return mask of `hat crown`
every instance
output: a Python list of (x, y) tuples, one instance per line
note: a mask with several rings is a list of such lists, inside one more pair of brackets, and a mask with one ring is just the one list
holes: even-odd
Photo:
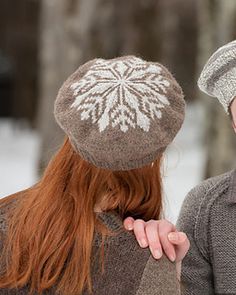
[(148, 63), (139, 58), (131, 56), (120, 59), (111, 60), (97, 59), (84, 76), (70, 86), (73, 89), (74, 103), (70, 106), (75, 108), (80, 112), (82, 120), (86, 120), (91, 119), (93, 123), (98, 125), (100, 133), (110, 126), (114, 127), (118, 126), (122, 132), (126, 132), (131, 128), (140, 128), (147, 132), (149, 131), (151, 120), (162, 117), (162, 108), (170, 104), (166, 94), (170, 83), (162, 74), (162, 69), (160, 66)]
[(235, 40), (221, 47), (213, 53), (206, 63), (202, 71), (198, 80), (198, 85), (200, 89), (205, 93), (213, 97), (216, 97), (223, 106), (226, 112), (229, 113), (229, 107), (232, 101), (236, 95), (236, 40)]
[(134, 56), (126, 56), (108, 60), (99, 58), (88, 62), (78, 68), (65, 82), (61, 88), (56, 99), (54, 113), (58, 123), (68, 136), (74, 148), (84, 159), (98, 167), (114, 170), (128, 170), (138, 168), (151, 163), (161, 154), (173, 139), (183, 123), (185, 108), (182, 89), (167, 69), (160, 63), (148, 62)]

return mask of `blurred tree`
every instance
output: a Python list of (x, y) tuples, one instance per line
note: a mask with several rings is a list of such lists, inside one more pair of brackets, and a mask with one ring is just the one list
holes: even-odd
[(0, 0), (0, 50), (2, 51), (2, 55), (7, 57), (8, 61), (11, 65), (12, 71), (11, 76), (11, 85), (7, 85), (12, 89), (7, 90), (12, 93), (12, 99), (6, 94), (0, 98), (6, 101), (0, 106), (8, 109), (7, 115), (17, 118), (28, 118), (33, 124), (37, 102), (37, 87), (38, 65), (38, 29), (39, 7), (39, 1), (37, 0), (32, 1), (26, 0), (14, 0), (14, 2), (7, 0)]
[[(206, 110), (206, 122), (205, 139), (207, 154), (207, 160), (205, 172), (205, 177), (208, 177), (223, 173), (232, 168), (235, 168), (235, 164), (236, 138), (230, 123), (229, 117), (225, 113), (223, 109), (217, 101), (213, 98), (206, 97), (206, 95), (200, 94)], [(210, 56), (218, 47), (223, 45), (232, 40), (235, 36), (236, 4), (236, 0), (230, 0), (226, 1), (222, 0), (199, 0), (198, 3), (199, 27), (200, 31), (199, 38), (199, 70), (200, 72), (204, 64)]]
[(1, 50), (0, 53), (0, 98), (1, 96), (0, 103), (0, 117), (8, 117), (12, 115), (13, 95), (14, 80), (13, 76), (14, 70), (12, 64), (8, 58), (2, 54)]
[(160, 45), (162, 50), (162, 62), (168, 66), (173, 72), (180, 83), (184, 90), (185, 96), (188, 101), (193, 101), (196, 97), (196, 90), (197, 92), (196, 81), (197, 58), (198, 50), (197, 46), (198, 40), (197, 13), (197, 1), (193, 0), (186, 1), (184, 0), (174, 0), (170, 1), (160, 1), (161, 19), (160, 21), (161, 35), (162, 36)]
[[(41, 12), (41, 37), (40, 58), (41, 62), (40, 83), (40, 101), (37, 124), (42, 136), (42, 151), (40, 161), (40, 168), (44, 167), (50, 157), (62, 140), (62, 134), (56, 125), (52, 113), (53, 105), (58, 89), (66, 77), (75, 70), (77, 66), (92, 58), (98, 57), (111, 58), (119, 55), (134, 54), (149, 60), (157, 60), (167, 64), (181, 84), (184, 80), (185, 90), (188, 98), (195, 96), (193, 77), (196, 67), (196, 41), (197, 37), (196, 14), (196, 5), (194, 0), (175, 0), (171, 1), (159, 0), (119, 0), (119, 4), (116, 0), (43, 0)], [(177, 4), (181, 1), (181, 7)]]
[(40, 101), (37, 122), (38, 128), (42, 136), (42, 144), (40, 161), (39, 165), (40, 170), (45, 166), (52, 154), (58, 147), (62, 140), (63, 134), (56, 124), (52, 113), (54, 101), (59, 88), (67, 76), (75, 70), (77, 66), (90, 59), (96, 56), (110, 57), (117, 53), (117, 39), (119, 36), (117, 32), (111, 29), (114, 25), (114, 21), (113, 17), (115, 10), (114, 1), (86, 0), (65, 0), (51, 1), (43, 0), (41, 14), (41, 39), (40, 58), (41, 62), (40, 85)]

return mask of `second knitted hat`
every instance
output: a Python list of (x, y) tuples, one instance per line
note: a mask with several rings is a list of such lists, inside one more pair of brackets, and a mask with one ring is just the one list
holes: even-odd
[(182, 89), (167, 69), (159, 63), (147, 62), (135, 56), (126, 56), (108, 60), (99, 58), (88, 62), (82, 66), (66, 80), (59, 92), (56, 100), (54, 113), (58, 123), (68, 136), (74, 148), (84, 159), (98, 167), (114, 170), (128, 170), (141, 167), (154, 161), (165, 149), (173, 139), (183, 123), (185, 108)]
[(203, 69), (198, 81), (198, 85), (200, 89), (204, 92), (209, 95), (217, 98), (223, 106), (226, 112), (229, 113), (229, 107), (232, 101), (236, 95), (236, 41), (232, 41), (217, 50), (209, 59)]

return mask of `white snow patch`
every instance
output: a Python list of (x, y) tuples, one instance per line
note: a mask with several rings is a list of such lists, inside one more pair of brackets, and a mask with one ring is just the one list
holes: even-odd
[(39, 147), (39, 137), (36, 132), (30, 129), (25, 122), (19, 121), (1, 119), (0, 122), (0, 196), (1, 198), (8, 195), (31, 186), (35, 182), (37, 178), (36, 168), (37, 164), (38, 155)]
[(188, 192), (195, 186), (200, 183), (204, 176), (204, 170), (206, 158), (206, 153), (203, 142), (204, 120), (204, 109), (200, 102), (188, 105), (186, 112), (186, 116), (185, 121), (181, 130), (172, 144), (167, 151), (165, 158), (164, 173), (164, 190), (166, 199), (165, 204), (165, 217), (175, 223), (176, 221), (183, 201)]

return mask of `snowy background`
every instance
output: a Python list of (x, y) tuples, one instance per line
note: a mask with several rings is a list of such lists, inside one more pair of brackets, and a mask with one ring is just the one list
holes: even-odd
[[(189, 190), (202, 181), (204, 177), (219, 175), (236, 167), (236, 140), (231, 125), (220, 104), (200, 93), (196, 83), (200, 73), (211, 54), (226, 43), (236, 39), (236, 0), (204, 0), (198, 1), (192, 0), (170, 1), (163, 0), (117, 1), (104, 0), (90, 1), (86, 0), (70, 1), (66, 0), (56, 1), (43, 1), (15, 0), (13, 10), (11, 1), (4, 0), (0, 2), (0, 156), (0, 198), (28, 187), (37, 181), (37, 166), (43, 167), (50, 151), (55, 150), (53, 142), (57, 131), (54, 124), (51, 112), (59, 88), (65, 80), (77, 67), (94, 58), (111, 58), (127, 55), (135, 55), (149, 61), (158, 61), (166, 65), (182, 87), (188, 105), (186, 121), (183, 128), (166, 154), (164, 169), (165, 217), (172, 221), (176, 221), (182, 202)], [(40, 141), (43, 147), (39, 164), (39, 151)], [(35, 126), (34, 131), (28, 126)], [(19, 121), (19, 117), (26, 121)], [(214, 14), (211, 10), (214, 5)]]
[[(200, 103), (196, 104), (188, 105), (185, 123), (182, 129), (171, 146), (166, 153), (163, 170), (164, 178), (165, 204), (165, 217), (173, 222), (176, 221), (182, 202), (188, 191), (201, 181), (203, 176), (205, 158), (205, 154), (202, 142), (203, 133), (201, 133), (203, 129), (201, 125), (203, 121), (204, 112)], [(37, 179), (37, 167), (40, 139), (39, 135), (28, 127), (24, 122), (9, 120), (0, 119), (0, 196), (3, 197), (31, 186)]]
[(165, 217), (175, 223), (177, 219), (180, 208), (185, 197), (189, 191), (203, 180), (204, 176), (206, 156), (206, 152), (204, 148), (204, 129), (205, 124), (204, 115), (205, 114), (202, 103), (198, 103), (192, 104), (187, 107), (186, 118), (183, 126), (176, 138), (174, 142), (167, 151), (165, 156), (164, 171), (164, 181), (165, 203)]

